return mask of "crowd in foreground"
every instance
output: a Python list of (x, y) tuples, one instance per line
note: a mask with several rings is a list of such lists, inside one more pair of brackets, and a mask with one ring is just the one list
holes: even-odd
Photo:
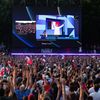
[(15, 56), (5, 55), (1, 55), (0, 58), (0, 100), (100, 100), (100, 56), (60, 56), (62, 55), (54, 56), (44, 56), (46, 55), (40, 56)]

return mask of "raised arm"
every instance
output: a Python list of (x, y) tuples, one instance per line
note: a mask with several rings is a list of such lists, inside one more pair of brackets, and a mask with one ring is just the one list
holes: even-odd
[(57, 28), (61, 28), (65, 25), (63, 23), (62, 25)]
[(60, 96), (61, 90), (61, 86), (60, 82), (57, 82), (58, 92), (57, 91), (57, 96), (56, 100), (60, 100)]
[(82, 85), (80, 83), (80, 91), (79, 100), (84, 100), (83, 95)]
[(13, 75), (12, 84), (15, 89), (16, 87), (16, 78), (17, 70), (15, 66), (14, 65), (13, 71)]
[(27, 68), (26, 71), (26, 79), (27, 77), (26, 87), (30, 88), (31, 86), (32, 88), (32, 76), (33, 70), (32, 72), (33, 68), (31, 67), (29, 68)]
[(65, 79), (62, 78), (62, 92), (63, 100), (67, 100), (67, 97), (65, 91)]

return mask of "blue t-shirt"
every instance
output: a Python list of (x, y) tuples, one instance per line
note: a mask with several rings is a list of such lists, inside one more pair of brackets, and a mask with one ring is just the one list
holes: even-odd
[(27, 89), (23, 91), (18, 90), (20, 89), (15, 89), (15, 93), (18, 99), (18, 100), (22, 100), (24, 96), (28, 96), (30, 93), (30, 89)]

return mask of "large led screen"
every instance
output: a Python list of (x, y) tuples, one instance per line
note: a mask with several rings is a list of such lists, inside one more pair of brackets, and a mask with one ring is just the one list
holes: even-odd
[(68, 40), (66, 39), (79, 39), (79, 31), (78, 27), (79, 25), (78, 20), (75, 19), (73, 15), (60, 16), (48, 15), (37, 15), (36, 26), (36, 39), (40, 40), (43, 39), (51, 40), (55, 39), (54, 40), (64, 39)]

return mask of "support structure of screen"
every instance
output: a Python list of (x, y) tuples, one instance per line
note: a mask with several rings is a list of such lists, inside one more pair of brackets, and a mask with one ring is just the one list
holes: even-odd
[(57, 40), (61, 39), (65, 40), (70, 39), (79, 39), (79, 24), (78, 20), (75, 19), (73, 15), (60, 16), (46, 15), (37, 15), (36, 22), (36, 39), (39, 40)]

